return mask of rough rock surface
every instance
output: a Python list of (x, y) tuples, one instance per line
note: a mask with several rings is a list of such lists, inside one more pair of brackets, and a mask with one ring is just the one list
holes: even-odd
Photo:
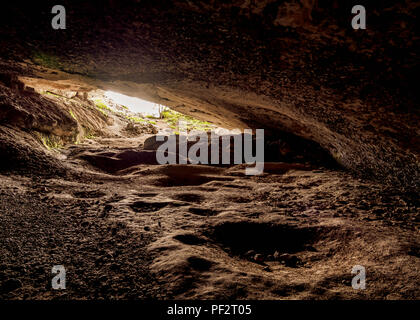
[[(8, 4), (3, 12), (5, 26), (1, 32), (1, 51), (4, 58), (13, 60), (28, 59), (50, 68), (68, 72), (67, 78), (78, 77), (87, 83), (166, 104), (186, 113), (234, 127), (263, 128), (274, 131), (283, 130), (317, 142), (345, 167), (402, 186), (419, 186), (419, 104), (412, 78), (417, 72), (418, 39), (414, 30), (418, 4), (414, 1), (397, 2), (383, 1), (367, 7), (367, 30), (353, 30), (350, 25), (352, 1), (244, 1), (140, 1), (133, 1), (110, 2), (101, 5), (76, 1), (62, 1), (67, 10), (67, 30), (51, 29), (51, 3), (45, 2), (22, 5)], [(35, 73), (37, 77), (63, 79), (63, 74)], [(14, 72), (34, 74), (32, 68), (26, 66)]]
[[(0, 13), (4, 25), (0, 29), (0, 263), (0, 299), (103, 299), (169, 298), (182, 299), (416, 299), (420, 298), (419, 109), (413, 76), (417, 74), (418, 37), (414, 30), (419, 5), (412, 1), (401, 3), (385, 0), (368, 7), (368, 29), (356, 31), (350, 27), (352, 1), (277, 0), (184, 1), (130, 0), (101, 2), (61, 1), (67, 10), (67, 30), (51, 29), (51, 2), (24, 4), (18, 1), (6, 3)], [(87, 98), (88, 93), (99, 88), (124, 93), (160, 103), (199, 118), (232, 127), (266, 128), (266, 162), (262, 176), (244, 176), (245, 166), (156, 165), (154, 132), (162, 123), (154, 127), (132, 122), (115, 112), (100, 112)], [(51, 290), (51, 265), (64, 264), (68, 271), (67, 291)], [(367, 267), (367, 290), (353, 290), (351, 269), (357, 264)], [(337, 167), (331, 156), (347, 169)], [(57, 142), (66, 145), (49, 148)]]
[[(142, 165), (132, 166), (132, 158), (122, 156), (135, 154), (141, 138), (123, 139), (94, 139), (62, 151), (68, 157), (60, 163), (67, 173), (41, 176), (36, 169), (23, 176), (8, 172), (0, 174), (0, 267), (0, 297), (4, 299), (127, 299), (150, 298), (195, 299), (418, 299), (420, 286), (419, 263), (420, 250), (419, 229), (420, 216), (418, 193), (401, 193), (400, 189), (355, 178), (343, 171), (281, 163), (266, 165), (268, 172), (260, 176), (245, 176), (242, 164), (229, 168), (189, 165)], [(66, 291), (51, 290), (51, 265), (62, 264), (66, 266), (68, 286)], [(352, 277), (351, 270), (354, 265), (364, 265), (367, 271), (367, 290), (354, 290), (351, 285)], [(87, 163), (78, 156), (86, 152), (109, 160)], [(124, 165), (130, 169), (115, 175), (108, 172)]]

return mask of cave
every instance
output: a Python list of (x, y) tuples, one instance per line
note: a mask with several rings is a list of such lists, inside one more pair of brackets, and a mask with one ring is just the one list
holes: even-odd
[[(38, 3), (6, 2), (1, 14), (0, 36), (0, 300), (95, 300), (196, 299), (415, 300), (420, 298), (419, 252), (420, 242), (420, 148), (420, 117), (417, 87), (419, 38), (415, 26), (419, 8), (415, 1), (384, 1), (366, 7), (366, 27), (352, 28), (352, 1), (276, 0), (183, 1), (135, 0), (92, 2), (64, 0), (59, 4), (65, 8), (65, 26), (52, 27), (54, 1)], [(363, 266), (368, 274), (364, 289), (352, 285), (354, 266)], [(66, 287), (53, 280), (64, 269)], [(165, 143), (176, 148), (162, 150)]]

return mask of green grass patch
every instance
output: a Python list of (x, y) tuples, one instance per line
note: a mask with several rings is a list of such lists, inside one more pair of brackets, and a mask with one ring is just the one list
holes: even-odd
[(134, 116), (127, 116), (126, 118), (131, 121), (135, 122), (136, 123), (142, 123), (146, 122), (146, 120), (142, 118)]
[(41, 51), (37, 51), (33, 53), (32, 60), (37, 64), (48, 68), (55, 69), (61, 69), (62, 65), (59, 60), (58, 57)]
[(55, 149), (59, 149), (63, 147), (62, 140), (58, 137), (52, 135), (48, 135), (40, 132), (35, 132), (36, 135), (43, 145), (49, 150)]
[(94, 101), (96, 107), (102, 110), (112, 111), (102, 100), (98, 99)]
[(90, 128), (88, 127), (83, 126), (84, 131), (83, 134), (83, 139), (92, 139), (96, 138), (95, 132)]
[(108, 113), (106, 112), (112, 112), (111, 108), (108, 107), (102, 100), (98, 99), (94, 101), (94, 103), (96, 107), (103, 115), (108, 116)]
[(88, 132), (85, 136), (86, 139), (94, 139), (96, 137), (92, 132)]
[(77, 119), (72, 110), (70, 109), (69, 108), (69, 112), (72, 118), (77, 121)]
[(189, 131), (193, 130), (204, 131), (210, 131), (212, 128), (212, 124), (208, 122), (199, 120), (192, 117), (175, 111), (168, 108), (161, 112), (162, 119), (167, 122), (167, 123), (171, 129), (176, 129), (180, 120), (186, 123), (186, 129)]
[(50, 95), (56, 97), (58, 97), (59, 99), (60, 96), (56, 94), (49, 91), (45, 91), (46, 96), (47, 95)]
[(127, 119), (135, 123), (146, 123), (154, 125), (158, 124), (157, 123), (157, 122), (146, 117), (148, 119), (140, 118), (142, 117), (130, 116), (126, 116), (126, 120)]

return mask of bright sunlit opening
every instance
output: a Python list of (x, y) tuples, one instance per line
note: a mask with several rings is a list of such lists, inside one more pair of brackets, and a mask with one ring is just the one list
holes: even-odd
[(116, 103), (127, 107), (131, 111), (135, 113), (140, 113), (145, 116), (150, 115), (155, 117), (159, 117), (162, 110), (162, 105), (151, 102), (137, 98), (128, 96), (118, 93), (110, 91), (105, 91), (105, 95), (108, 99), (112, 100)]

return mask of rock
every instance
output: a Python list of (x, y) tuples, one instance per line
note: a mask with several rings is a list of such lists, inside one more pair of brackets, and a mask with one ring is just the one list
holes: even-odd
[(310, 245), (305, 245), (304, 248), (304, 250), (313, 252), (317, 252), (317, 249), (314, 247)]
[(257, 254), (256, 253), (254, 250), (250, 250), (246, 252), (245, 255), (246, 258), (250, 259), (255, 258), (253, 257)]
[(85, 228), (89, 226), (89, 222), (87, 221), (83, 221), (81, 224), (82, 227)]
[(101, 214), (100, 215), (101, 219), (102, 218), (106, 217), (109, 211), (112, 210), (113, 206), (108, 204), (106, 205), (105, 206)]
[(288, 267), (296, 267), (300, 260), (297, 256), (288, 254), (287, 253), (281, 254), (277, 251), (276, 251), (273, 256), (274, 260), (279, 262), (283, 264)]
[(164, 141), (157, 141), (156, 136), (153, 136), (146, 139), (143, 144), (143, 149), (146, 150), (156, 150), (158, 149), (160, 145), (164, 143)]
[[(328, 32), (324, 27), (350, 16), (347, 2), (336, 1), (333, 9), (313, 1), (270, 1), (253, 6), (243, 4), (239, 10), (233, 3), (223, 5), (195, 4), (176, 1), (171, 7), (150, 2), (130, 7), (129, 13), (117, 4), (103, 8), (113, 12), (107, 24), (115, 27), (109, 29), (106, 37), (101, 33), (83, 34), (84, 42), (76, 37), (56, 46), (55, 53), (61, 67), (81, 75), (80, 84), (71, 81), (72, 75), (60, 72), (60, 77), (70, 82), (72, 95), (103, 84), (86, 76), (92, 74), (102, 74), (102, 82), (112, 82), (113, 90), (141, 98), (147, 96), (185, 113), (194, 113), (212, 122), (238, 128), (279, 128), (314, 141), (326, 148), (344, 167), (407, 184), (419, 180), (418, 149), (409, 147), (416, 144), (418, 123), (415, 82), (410, 81), (417, 61), (415, 53), (415, 16), (417, 8), (415, 2), (410, 0), (402, 12), (396, 2), (383, 2), (374, 8), (377, 14), (376, 25), (393, 26), (384, 37), (384, 29), (372, 27), (364, 42), (364, 50), (356, 50), (359, 34), (354, 32), (346, 32), (345, 36), (331, 35), (335, 40), (320, 35)], [(44, 17), (35, 10), (27, 9), (25, 19), (11, 19), (9, 29), (17, 31), (12, 40), (4, 42), (8, 52), (19, 51), (19, 61), (33, 57), (31, 47), (44, 48), (48, 46), (48, 39), (32, 37), (31, 46), (23, 39), (30, 37), (32, 26), (44, 23)], [(27, 113), (35, 115), (33, 122), (57, 130), (62, 130), (63, 124), (76, 130), (76, 124), (70, 116), (56, 126), (49, 125), (63, 118), (52, 108), (45, 112), (38, 112), (38, 108)], [(45, 83), (39, 79), (21, 83), (19, 75), (34, 72), (29, 65), (17, 75), (2, 70), (2, 82), (13, 91), (28, 86), (36, 90)], [(135, 37), (141, 29), (132, 26), (142, 20), (153, 36)], [(24, 125), (28, 118), (24, 111), (12, 107), (14, 118)], [(75, 35), (90, 27), (90, 19), (81, 17)], [(185, 19), (174, 24), (169, 20), (173, 12), (179, 12)], [(223, 54), (216, 54), (221, 43), (231, 43), (233, 38), (237, 38), (232, 46), (223, 46)], [(201, 24), (188, 23), (204, 16), (211, 17)], [(285, 47), (280, 50), (273, 50), (272, 43), (284, 43)], [(294, 151), (284, 146), (279, 150), (286, 156)], [(260, 33), (247, 26), (255, 24), (262, 28)], [(220, 41), (206, 36), (210, 29)], [(121, 44), (127, 54), (121, 59)], [(98, 46), (107, 46), (106, 56)], [(166, 44), (163, 51), (158, 47), (163, 40)], [(93, 5), (86, 4), (86, 10), (95, 9)], [(150, 11), (161, 13), (150, 18)], [(232, 12), (236, 12), (237, 19), (231, 19)], [(57, 65), (49, 72), (58, 72)], [(227, 25), (219, 29), (220, 21)], [(191, 42), (191, 35), (195, 35), (196, 41)], [(143, 70), (138, 75), (132, 70)], [(168, 32), (172, 41), (166, 41)], [(238, 60), (237, 52), (243, 52)], [(320, 53), (319, 48), (328, 48)], [(341, 108), (332, 107), (341, 103)], [(294, 40), (289, 37), (296, 33)], [(192, 45), (191, 50), (183, 50)], [(406, 58), (402, 64), (400, 57)], [(152, 74), (160, 76), (148, 78)]]
[(4, 294), (11, 292), (17, 289), (22, 287), (22, 284), (20, 280), (18, 279), (12, 279), (14, 278), (6, 280), (0, 287), (0, 292)]
[(110, 269), (114, 271), (119, 271), (121, 269), (120, 265), (116, 263), (112, 263), (110, 266)]
[(261, 254), (255, 254), (254, 259), (255, 262), (259, 263), (263, 263), (264, 261), (264, 256)]
[(297, 256), (288, 254), (282, 254), (278, 256), (277, 261), (281, 262), (283, 264), (288, 267), (297, 267), (297, 266), (300, 261), (300, 260)]

